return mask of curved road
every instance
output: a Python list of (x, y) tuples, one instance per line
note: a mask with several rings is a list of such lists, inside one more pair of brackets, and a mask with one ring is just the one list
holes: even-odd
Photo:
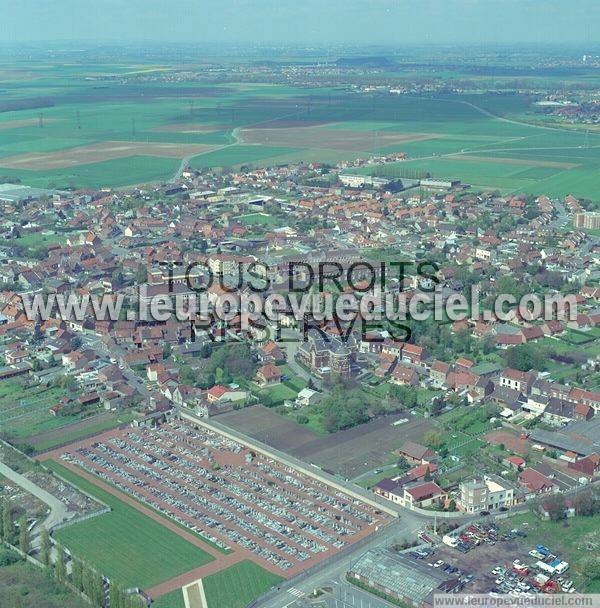
[(304, 112), (295, 111), (284, 115), (253, 123), (238, 126), (233, 129), (230, 134), (235, 141), (231, 143), (198, 153), (188, 155), (182, 159), (180, 165), (174, 175), (169, 181), (172, 183), (177, 181), (180, 179), (183, 172), (188, 165), (190, 161), (194, 158), (215, 152), (241, 144), (243, 140), (240, 134), (241, 130), (272, 122), (294, 116), (298, 116), (299, 114)]
[(28, 492), (33, 495), (50, 507), (50, 512), (43, 524), (46, 529), (50, 530), (56, 525), (66, 520), (69, 513), (66, 505), (57, 498), (22, 475), (18, 473), (0, 461), (0, 474), (12, 481)]

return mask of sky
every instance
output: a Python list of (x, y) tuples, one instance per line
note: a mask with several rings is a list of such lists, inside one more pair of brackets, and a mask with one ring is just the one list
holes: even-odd
[(399, 45), (421, 43), (461, 44), (528, 43), (538, 45), (558, 43), (594, 44), (600, 42), (600, 0), (92, 0), (0, 0), (0, 41), (10, 43), (43, 41), (47, 40), (104, 42), (109, 41), (153, 42), (294, 43), (320, 44), (345, 43)]

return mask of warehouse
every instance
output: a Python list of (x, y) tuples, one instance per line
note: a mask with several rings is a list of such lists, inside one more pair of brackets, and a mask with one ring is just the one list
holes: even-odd
[(406, 602), (418, 608), (432, 606), (434, 593), (451, 593), (458, 590), (461, 586), (460, 581), (456, 578), (432, 568), (408, 556), (397, 554), (385, 549), (369, 550), (352, 566), (348, 573), (348, 580), (357, 582), (365, 586), (399, 601)]

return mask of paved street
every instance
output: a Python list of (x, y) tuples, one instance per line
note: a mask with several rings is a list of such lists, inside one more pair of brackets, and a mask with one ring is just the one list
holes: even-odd
[(49, 507), (50, 511), (48, 515), (44, 521), (37, 524), (31, 534), (31, 545), (35, 550), (39, 543), (39, 531), (43, 525), (48, 530), (68, 519), (71, 515), (64, 503), (48, 492), (34, 483), (26, 477), (16, 472), (0, 461), (0, 474), (15, 483), (28, 492), (43, 502)]
[[(361, 598), (363, 603), (361, 608), (387, 608), (389, 604), (378, 599), (351, 586), (345, 582), (345, 575), (352, 563), (365, 552), (369, 549), (377, 547), (387, 547), (403, 541), (416, 538), (416, 534), (424, 523), (415, 518), (411, 518), (409, 513), (407, 517), (403, 517), (376, 533), (365, 543), (361, 545), (349, 554), (341, 556), (322, 566), (316, 572), (304, 577), (297, 577), (280, 585), (279, 590), (255, 604), (255, 608), (296, 608), (295, 603), (299, 608), (302, 604), (301, 600), (312, 593), (317, 588), (330, 587), (334, 590), (331, 596), (323, 598), (328, 608), (361, 607)], [(366, 602), (371, 599), (371, 606)]]

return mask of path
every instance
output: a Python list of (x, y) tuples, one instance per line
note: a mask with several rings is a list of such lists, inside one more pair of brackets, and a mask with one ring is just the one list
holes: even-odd
[(297, 110), (297, 111), (280, 116), (245, 125), (241, 125), (234, 128), (230, 134), (235, 141), (231, 143), (220, 146), (198, 153), (188, 155), (182, 159), (180, 164), (177, 170), (173, 176), (169, 181), (171, 183), (178, 181), (180, 179), (183, 172), (188, 165), (190, 161), (194, 158), (215, 152), (244, 143), (240, 134), (241, 130), (253, 127), (294, 116), (304, 113)]
[(26, 477), (16, 472), (5, 464), (0, 461), (0, 474), (12, 481), (31, 494), (46, 504), (50, 508), (50, 512), (43, 524), (46, 529), (51, 530), (54, 526), (63, 522), (67, 517), (69, 513), (66, 505), (56, 497), (34, 483)]

